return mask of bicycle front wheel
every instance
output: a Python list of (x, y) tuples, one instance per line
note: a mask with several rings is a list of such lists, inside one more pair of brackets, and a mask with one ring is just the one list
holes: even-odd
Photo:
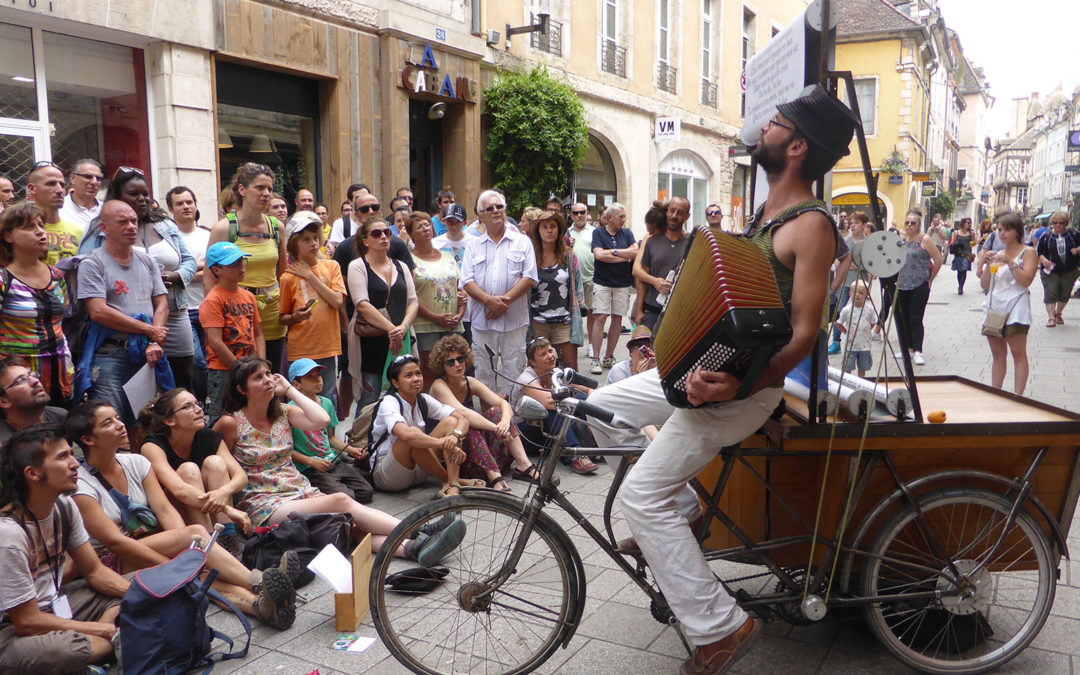
[[(413, 672), (431, 674), (470, 673), (527, 673), (540, 666), (575, 629), (584, 599), (584, 578), (578, 553), (568, 535), (548, 516), (541, 512), (517, 562), (509, 567), (507, 561), (522, 532), (524, 503), (517, 499), (495, 494), (462, 496), (444, 499), (418, 509), (395, 528), (374, 560), (369, 593), (373, 622), (380, 637), (394, 657)], [(431, 593), (412, 594), (394, 591), (386, 585), (386, 576), (417, 564), (392, 557), (393, 551), (427, 524), (442, 521), (446, 516), (461, 519), (467, 527), (461, 544), (439, 564), (450, 571)]]
[(910, 505), (900, 510), (882, 529), (873, 544), (863, 569), (862, 592), (865, 596), (891, 596), (867, 608), (868, 625), (887, 648), (903, 662), (926, 673), (978, 673), (997, 668), (1020, 653), (1036, 636), (1049, 614), (1055, 594), (1056, 580), (1048, 537), (1032, 516), (1022, 510), (1008, 529), (1005, 524), (1013, 502), (996, 493), (976, 488), (953, 488), (934, 492), (918, 499), (923, 520)]

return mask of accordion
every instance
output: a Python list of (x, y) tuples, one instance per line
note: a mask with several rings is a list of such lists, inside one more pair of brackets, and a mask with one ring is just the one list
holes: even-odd
[(779, 293), (771, 266), (764, 253), (750, 241), (709, 227), (697, 227), (693, 232), (661, 316), (654, 343), (657, 366), (667, 400), (675, 407), (692, 408), (686, 393), (686, 378), (696, 369), (729, 372), (743, 380), (736, 398), (746, 397), (771, 356), (790, 340), (792, 333), (789, 316)]

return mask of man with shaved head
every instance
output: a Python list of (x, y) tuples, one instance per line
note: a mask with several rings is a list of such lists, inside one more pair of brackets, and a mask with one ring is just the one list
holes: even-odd
[[(134, 246), (138, 232), (138, 217), (130, 205), (118, 200), (110, 200), (103, 205), (100, 217), (100, 227), (105, 239), (103, 244), (84, 257), (77, 270), (77, 298), (85, 302), (91, 319), (106, 328), (100, 339), (93, 340), (93, 331), (88, 336), (84, 354), (77, 371), (96, 371), (89, 390), (92, 398), (106, 399), (130, 426), (135, 419), (122, 387), (145, 363), (154, 364), (165, 355), (162, 348), (167, 334), (168, 305), (166, 291), (156, 264), (144, 251)], [(134, 363), (130, 355), (141, 353), (144, 358)]]
[(296, 208), (294, 212), (303, 211), (314, 211), (315, 199), (313, 194), (310, 190), (304, 189), (300, 189), (296, 194), (295, 201), (294, 201)]
[(34, 165), (27, 178), (27, 200), (35, 202), (45, 215), (45, 225), (48, 241), (47, 263), (55, 266), (58, 260), (76, 255), (84, 230), (77, 225), (63, 220), (59, 212), (65, 202), (65, 177), (59, 167), (51, 162), (43, 161)]

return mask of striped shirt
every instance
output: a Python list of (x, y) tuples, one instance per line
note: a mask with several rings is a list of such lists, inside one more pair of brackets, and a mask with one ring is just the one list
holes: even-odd
[[(477, 237), (469, 237), (465, 247), (458, 287), (463, 289), (469, 282), (475, 282), (486, 293), (497, 296), (505, 295), (521, 278), (530, 278), (535, 284), (538, 280), (536, 260), (532, 244), (529, 238), (511, 230), (508, 225), (501, 240), (496, 244), (487, 233)], [(484, 303), (474, 300), (468, 303), (466, 319), (471, 322), (474, 329), (508, 332), (527, 326), (529, 322), (529, 293), (524, 293), (514, 301), (503, 315), (495, 319), (487, 319)]]
[(68, 344), (61, 327), (67, 304), (67, 292), (63, 274), (60, 270), (50, 266), (51, 280), (45, 288), (37, 289), (5, 271), (0, 281), (0, 354), (12, 354), (27, 357), (31, 363), (31, 368), (41, 373), (47, 390), (51, 387), (48, 378), (50, 368), (43, 362), (52, 362), (62, 392), (69, 395), (73, 368)]

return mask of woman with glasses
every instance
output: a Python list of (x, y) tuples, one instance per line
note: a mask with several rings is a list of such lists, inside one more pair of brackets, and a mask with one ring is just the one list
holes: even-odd
[(383, 389), (383, 378), (389, 355), (412, 352), (410, 328), (418, 312), (418, 299), (411, 271), (405, 264), (388, 256), (391, 233), (390, 227), (380, 217), (367, 216), (353, 240), (358, 257), (349, 264), (347, 277), (350, 295), (356, 307), (348, 337), (349, 361), (354, 383), (354, 391), (362, 406), (375, 400)]
[(923, 214), (916, 208), (907, 213), (904, 223), (904, 242), (907, 254), (897, 280), (898, 329), (904, 332), (908, 349), (914, 365), (926, 365), (922, 354), (925, 332), (924, 325), (924, 315), (930, 293), (931, 284), (942, 266), (942, 255), (930, 236), (922, 232)]
[(405, 225), (405, 229), (414, 243), (412, 254), (416, 266), (413, 273), (418, 301), (418, 315), (413, 325), (424, 380), (429, 386), (433, 379), (433, 370), (429, 364), (429, 354), (437, 342), (446, 335), (463, 332), (462, 318), (467, 304), (459, 300), (458, 287), (459, 270), (452, 252), (433, 248), (434, 226), (429, 214), (418, 211), (411, 214)]
[[(177, 386), (191, 388), (194, 359), (193, 335), (188, 310), (189, 302), (186, 289), (191, 283), (197, 271), (197, 264), (176, 224), (161, 210), (153, 208), (147, 181), (141, 169), (122, 167), (113, 175), (106, 200), (119, 200), (128, 204), (136, 213), (139, 223), (135, 246), (141, 248), (156, 262), (166, 289), (169, 309), (168, 334), (163, 346)], [(95, 224), (85, 237), (79, 250), (80, 254), (88, 253), (104, 244), (104, 234)]]
[[(129, 447), (126, 428), (114, 409), (106, 401), (92, 400), (78, 406), (71, 411), (65, 424), (65, 432), (69, 440), (83, 449), (84, 459), (78, 470), (78, 486), (74, 497), (92, 544), (105, 565), (122, 574), (158, 565), (168, 561), (190, 546), (196, 535), (206, 542), (210, 538), (207, 529), (199, 524), (187, 525), (162, 489), (149, 461), (142, 455), (118, 451)], [(293, 580), (300, 570), (299, 560), (291, 550), (283, 556), (281, 566), (261, 572), (250, 570), (224, 548), (216, 546), (208, 551), (207, 566), (220, 572), (212, 587), (242, 610), (281, 630), (289, 629), (295, 617), (295, 594)]]
[(1052, 214), (1050, 218), (1051, 230), (1039, 239), (1036, 248), (1039, 258), (1040, 276), (1044, 289), (1044, 302), (1048, 318), (1046, 327), (1053, 327), (1064, 323), (1062, 313), (1071, 296), (1073, 287), (1080, 273), (1080, 234), (1077, 230), (1068, 228), (1068, 214), (1059, 211)]
[(577, 346), (571, 342), (571, 320), (574, 312), (584, 300), (583, 285), (576, 257), (566, 241), (566, 221), (561, 211), (546, 211), (536, 216), (531, 225), (530, 237), (535, 255), (539, 280), (529, 291), (530, 311), (532, 334), (536, 337), (545, 337), (553, 344), (563, 363), (573, 368), (577, 363)]
[(468, 456), (461, 468), (461, 475), (470, 478), (484, 478), (489, 486), (508, 493), (512, 492), (504, 479), (513, 464), (513, 476), (518, 479), (535, 481), (539, 479), (539, 472), (526, 455), (517, 427), (513, 422), (514, 412), (507, 400), (498, 395), (480, 381), (466, 375), (466, 371), (474, 362), (473, 352), (462, 336), (454, 334), (442, 337), (430, 352), (429, 369), (436, 375), (430, 386), (431, 396), (452, 408), (469, 422), (469, 430), (461, 446)]
[[(267, 213), (273, 193), (274, 175), (271, 169), (265, 165), (249, 162), (239, 166), (229, 184), (236, 199), (236, 210), (227, 213), (211, 230), (209, 246), (221, 241), (228, 241), (236, 244), (248, 256), (243, 288), (255, 295), (260, 319), (260, 325), (266, 344), (266, 358), (277, 372), (283, 372), (286, 328), (280, 321), (280, 290), (277, 280), (286, 272), (288, 257), (284, 232), (285, 222)], [(204, 275), (204, 286), (207, 292), (217, 283), (213, 275)]]
[(139, 452), (148, 459), (158, 481), (187, 524), (204, 526), (209, 532), (217, 522), (226, 527), (218, 542), (238, 558), (242, 549), (237, 533), (237, 527), (245, 534), (251, 534), (251, 522), (246, 514), (233, 506), (233, 496), (247, 485), (248, 478), (232, 455), (219, 433), (207, 428), (203, 409), (193, 394), (180, 388), (159, 395), (140, 412), (139, 425), (150, 434), (140, 443)]
[(0, 354), (22, 356), (32, 371), (36, 371), (53, 404), (61, 405), (71, 398), (74, 366), (68, 344), (61, 325), (67, 306), (67, 286), (62, 272), (44, 262), (48, 247), (43, 211), (32, 202), (22, 202), (5, 209), (0, 215), (0, 307)]

